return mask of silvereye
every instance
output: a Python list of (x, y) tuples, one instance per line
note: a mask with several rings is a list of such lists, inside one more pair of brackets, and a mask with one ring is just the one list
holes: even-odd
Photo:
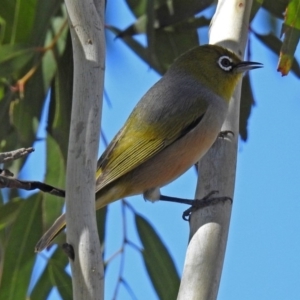
[[(170, 200), (170, 197), (161, 195), (159, 188), (174, 180), (186, 171), (204, 155), (212, 145), (220, 133), (221, 127), (226, 117), (229, 103), (238, 82), (245, 71), (261, 67), (259, 63), (243, 61), (230, 51), (219, 46), (213, 45), (204, 45), (195, 48), (183, 54), (173, 63), (165, 74), (142, 98), (132, 112), (124, 125), (111, 142), (98, 161), (96, 177), (96, 209), (99, 209), (119, 199), (138, 194), (143, 194), (145, 198), (152, 201), (161, 200)], [(51, 243), (55, 236), (66, 227), (65, 215), (63, 214), (55, 222), (49, 230), (45, 233), (36, 246), (36, 252), (40, 252)], [(176, 202), (180, 202), (177, 197)]]

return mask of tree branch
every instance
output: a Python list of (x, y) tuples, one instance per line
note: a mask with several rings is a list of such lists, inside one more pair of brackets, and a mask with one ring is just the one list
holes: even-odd
[(10, 161), (15, 160), (22, 157), (27, 155), (34, 151), (34, 148), (30, 147), (28, 148), (22, 148), (12, 151), (8, 152), (0, 153), (0, 163), (5, 163)]
[(104, 275), (102, 257), (95, 216), (95, 178), (100, 131), (100, 119), (102, 107), (101, 101), (103, 92), (105, 61), (104, 16), (104, 0), (65, 0), (67, 8), (72, 39), (74, 63), (74, 77), (72, 111), (68, 154), (66, 188), (66, 210), (67, 232), (67, 242), (73, 247), (75, 260), (70, 262), (72, 271), (73, 289), (73, 299), (79, 299), (92, 300), (103, 299)]
[[(38, 181), (30, 181), (20, 180), (12, 177), (15, 175), (7, 169), (0, 169), (0, 188), (20, 189), (27, 190), (33, 190), (38, 189), (43, 192), (49, 193), (53, 195), (61, 197), (65, 197), (65, 191), (61, 189), (52, 186)], [(34, 148), (31, 147), (27, 148), (22, 148), (8, 152), (0, 153), (0, 163), (3, 163), (18, 159), (29, 154), (34, 151)]]
[[(49, 193), (56, 196), (61, 197), (65, 197), (65, 191), (61, 189), (52, 186), (38, 181), (28, 181), (20, 180), (9, 176), (13, 175), (11, 174), (3, 174), (3, 172), (0, 172), (0, 188), (9, 188), (14, 189), (33, 190), (38, 189), (43, 192)], [(3, 170), (6, 172), (9, 170)], [(2, 171), (1, 168), (0, 171)]]
[[(190, 221), (190, 237), (178, 299), (193, 299), (212, 300), (217, 298), (217, 296), (224, 259), (231, 212), (231, 204), (228, 200), (227, 202), (207, 207), (192, 214)], [(200, 199), (213, 190), (218, 190), (221, 196), (233, 197), (235, 179), (238, 135), (240, 90), (242, 84), (239, 84), (233, 97), (230, 104), (228, 116), (223, 126), (222, 131), (230, 131), (234, 132), (234, 137), (219, 138), (205, 156), (201, 160), (199, 164), (199, 174), (196, 198)], [(219, 0), (216, 12), (213, 18), (210, 33), (210, 44), (217, 44), (223, 46), (232, 50), (240, 56), (243, 57), (245, 46), (246, 45), (250, 11), (252, 5), (252, 1), (242, 0)]]

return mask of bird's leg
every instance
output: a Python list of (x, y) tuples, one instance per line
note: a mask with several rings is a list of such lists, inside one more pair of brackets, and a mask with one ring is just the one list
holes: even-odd
[(229, 197), (212, 197), (212, 195), (214, 195), (218, 193), (218, 191), (211, 191), (211, 192), (201, 199), (192, 200), (190, 199), (185, 199), (173, 197), (166, 196), (161, 194), (159, 200), (185, 204), (190, 205), (191, 205), (191, 207), (183, 212), (182, 218), (187, 221), (189, 221), (189, 218), (192, 212), (197, 210), (198, 209), (203, 208), (207, 206), (219, 203), (220, 201), (224, 202), (228, 200), (232, 201), (233, 200)]

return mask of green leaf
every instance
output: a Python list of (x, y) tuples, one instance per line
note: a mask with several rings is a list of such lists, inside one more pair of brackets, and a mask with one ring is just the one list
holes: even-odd
[(29, 62), (31, 62), (35, 55), (37, 53), (35, 49), (26, 45), (17, 44), (15, 45), (5, 45), (1, 46), (0, 51), (0, 77), (7, 77), (20, 75), (23, 71), (24, 67), (28, 65)]
[(59, 58), (57, 71), (51, 85), (51, 93), (49, 110), (48, 119), (48, 125), (47, 130), (50, 135), (54, 138), (59, 147), (64, 159), (66, 166), (68, 146), (70, 125), (72, 104), (73, 84), (73, 59), (72, 44), (70, 35), (69, 33), (66, 42), (66, 47), (63, 55)]
[[(32, 291), (30, 295), (30, 300), (34, 300), (47, 299), (53, 287), (53, 285), (50, 278), (51, 278), (48, 273), (49, 263), (50, 260), (49, 260), (45, 269), (41, 276), (39, 278), (37, 282), (34, 286)], [(62, 252), (61, 249), (60, 252)]]
[(182, 31), (178, 28), (172, 32), (163, 30), (155, 30), (154, 42), (153, 51), (150, 52), (149, 48), (149, 56), (152, 55), (151, 63), (156, 61), (155, 65), (159, 65), (163, 73), (165, 73), (169, 67), (174, 61), (178, 56), (195, 47), (199, 44), (197, 31), (195, 30)]
[[(45, 182), (54, 186), (64, 189), (65, 185), (66, 168), (70, 121), (72, 98), (73, 62), (72, 57), (72, 49), (70, 37), (68, 38), (65, 50), (58, 63), (58, 69), (56, 74), (52, 83), (52, 89), (48, 117), (48, 125), (47, 129), (48, 133), (47, 138), (47, 157)], [(43, 212), (44, 230), (48, 229), (56, 218), (61, 214), (64, 203), (64, 199), (48, 194), (43, 194)]]
[(290, 0), (289, 5), (288, 3), (287, 9), (285, 15), (285, 19), (284, 23), (289, 26), (297, 29), (300, 30), (300, 4), (299, 0)]
[(0, 191), (0, 205), (3, 205), (4, 203), (4, 201), (2, 191)]
[[(254, 32), (253, 34), (257, 37), (259, 41), (260, 41), (265, 45), (273, 52), (278, 55), (279, 55), (281, 46), (282, 46), (282, 42), (277, 37), (272, 34), (262, 35)], [(298, 62), (295, 58), (292, 63), (292, 67), (291, 69), (295, 75), (299, 78), (300, 78), (300, 67)]]
[(176, 299), (179, 287), (180, 281), (178, 274), (173, 261), (168, 251), (157, 234), (153, 228), (141, 215), (135, 214), (135, 219), (136, 225), (140, 239), (144, 248), (143, 252), (142, 252), (145, 265), (148, 272), (150, 278), (160, 300)]
[(5, 258), (3, 262), (3, 271), (1, 281), (1, 288), (0, 299), (10, 300), (19, 299), (26, 299), (26, 296), (30, 280), (35, 257), (33, 250), (36, 242), (42, 233), (41, 226), (42, 221), (41, 218), (41, 199), (40, 194), (36, 194), (24, 201), (13, 224), (6, 244), (5, 243), (4, 254)]
[(97, 211), (96, 212), (97, 227), (100, 241), (102, 250), (102, 255), (104, 256), (105, 237), (106, 225), (107, 209), (107, 206)]
[(266, 46), (273, 52), (278, 55), (280, 50), (281, 44), (281, 42), (279, 38), (278, 38), (273, 34), (272, 33), (265, 35), (260, 34), (253, 32), (254, 34), (258, 39), (260, 41)]
[(62, 297), (62, 299), (66, 300), (70, 299), (71, 300), (73, 299), (72, 290), (72, 283), (71, 278), (65, 271), (60, 268), (55, 264), (52, 264), (52, 275), (54, 282), (54, 286), (56, 286), (59, 292)]
[(279, 63), (277, 68), (280, 73), (284, 76), (288, 74), (292, 67), (293, 66), (294, 56), (297, 46), (299, 42), (300, 34), (300, 30), (294, 27), (291, 27), (287, 25), (283, 25), (285, 34), (284, 33), (284, 38), (280, 53)]
[(47, 299), (53, 287), (57, 287), (63, 299), (73, 299), (69, 297), (71, 296), (72, 290), (71, 277), (67, 274), (65, 270), (69, 262), (67, 257), (65, 253), (58, 247), (49, 259), (46, 267), (39, 278), (34, 287), (30, 295), (30, 299), (32, 300)]
[[(1, 99), (0, 100), (0, 118), (1, 122), (0, 131), (0, 152), (3, 152), (8, 151), (15, 148), (11, 148), (5, 146), (7, 146), (7, 140), (9, 135), (13, 132), (13, 128), (10, 122), (9, 110), (11, 101), (11, 94), (7, 94)], [(6, 87), (4, 90), (6, 91)]]
[(250, 19), (251, 22), (260, 8), (264, 1), (265, 0), (254, 0), (251, 8)]
[[(55, 140), (48, 134), (46, 144), (47, 148), (46, 165), (46, 171), (45, 182), (53, 186), (58, 187), (63, 189), (65, 185), (65, 163), (63, 156), (59, 147)], [(49, 228), (57, 217), (61, 214), (64, 203), (64, 199), (47, 193), (43, 193), (42, 197), (43, 207), (43, 227), (45, 230)]]
[(264, 0), (262, 4), (262, 8), (263, 7), (273, 15), (278, 18), (283, 19), (284, 13), (287, 6), (290, 0), (275, 0), (277, 1), (271, 0)]
[(136, 17), (139, 17), (145, 13), (147, 5), (148, 0), (126, 0), (126, 2), (129, 8)]
[[(43, 81), (40, 67), (37, 72), (33, 75), (33, 79), (28, 82), (26, 86), (24, 97), (23, 99), (16, 99), (15, 101), (11, 102), (10, 109), (11, 116), (10, 120), (15, 127), (18, 133), (19, 138), (19, 142), (26, 147), (28, 147), (32, 145), (35, 139), (39, 120), (41, 115), (44, 102), (45, 94), (46, 96), (43, 86)], [(15, 148), (20, 148), (17, 144)], [(31, 109), (28, 109), (29, 105)]]
[(27, 41), (31, 34), (33, 28), (33, 24), (35, 17), (37, 3), (40, 1), (34, 0), (1, 0), (1, 16), (3, 20), (5, 20), (6, 25), (5, 28), (5, 32), (3, 42), (9, 44), (21, 43)]
[(57, 16), (63, 16), (66, 20), (66, 13), (63, 4), (63, 0), (53, 0), (49, 1), (37, 1), (36, 14), (33, 27), (34, 29), (32, 32), (30, 40), (32, 44), (39, 46), (44, 46), (45, 41), (45, 37), (48, 31), (51, 26), (51, 20)]
[[(50, 24), (51, 26), (46, 34), (45, 45), (47, 47), (51, 45), (50, 50), (46, 51), (44, 54), (42, 62), (42, 71), (45, 89), (47, 92), (55, 75), (56, 74), (59, 62), (59, 58), (64, 54), (68, 33), (67, 18), (58, 16), (59, 17), (54, 18)], [(58, 36), (58, 38), (54, 46), (53, 43)]]
[(20, 209), (22, 206), (24, 202), (23, 201), (19, 199), (14, 199), (16, 200), (12, 201), (0, 206), (0, 230), (13, 223), (15, 220), (18, 214)]
[[(166, 29), (166, 31), (174, 31), (177, 27), (181, 27), (187, 29), (196, 29), (200, 27), (207, 26), (210, 24), (210, 20), (207, 20), (204, 16), (198, 17), (193, 17), (194, 13), (189, 13), (179, 18), (173, 19), (173, 15), (171, 20), (166, 22), (166, 18), (160, 17), (163, 19), (159, 21), (156, 19), (157, 15), (155, 14), (157, 13), (151, 5), (147, 7), (147, 14), (144, 14), (138, 18), (135, 22), (119, 33), (117, 37), (133, 36), (133, 35), (141, 33), (147, 33), (148, 36), (151, 30), (158, 29)], [(149, 4), (154, 4), (150, 0)], [(193, 26), (189, 25), (193, 23)]]
[[(49, 5), (50, 10), (42, 12), (44, 17), (48, 20), (47, 25), (39, 19), (42, 16), (37, 16), (37, 22), (44, 24), (43, 27), (36, 26), (32, 31), (25, 44), (31, 45), (30, 48), (21, 44), (8, 44), (1, 47), (0, 54), (0, 72), (5, 73), (0, 86), (2, 92), (0, 102), (1, 125), (0, 136), (0, 145), (1, 149), (9, 150), (31, 146), (36, 138), (36, 134), (42, 112), (45, 102), (46, 94), (49, 90), (50, 84), (56, 72), (57, 62), (64, 50), (66, 39), (67, 28), (66, 23), (66, 17), (63, 9), (57, 17), (52, 16), (58, 12), (58, 9), (62, 2), (55, 1), (55, 5)], [(48, 45), (55, 41), (57, 42), (52, 45), (51, 51), (38, 51), (36, 46)], [(39, 36), (36, 40), (41, 44), (34, 44), (31, 35), (36, 37), (35, 28), (39, 31)], [(14, 164), (19, 168), (26, 159), (26, 158)], [(44, 3), (50, 2), (48, 1), (38, 1), (38, 7)], [(16, 80), (24, 85), (14, 86)], [(17, 10), (18, 6), (11, 5)], [(24, 91), (20, 90), (24, 86)], [(15, 12), (14, 16), (19, 12)], [(60, 33), (57, 37), (58, 31)]]
[[(160, 74), (163, 74), (163, 70), (155, 62), (151, 62), (150, 58), (148, 55), (147, 49), (144, 47), (138, 42), (133, 38), (130, 36), (124, 36), (126, 37), (122, 38), (123, 42), (129, 46), (138, 56), (148, 64), (157, 72)], [(106, 28), (118, 36), (121, 32), (122, 31), (117, 28), (116, 27), (107, 25)]]
[(256, 105), (255, 104), (255, 103), (252, 91), (249, 73), (247, 73), (243, 78), (241, 96), (240, 110), (239, 131), (240, 136), (243, 141), (246, 141), (248, 137), (248, 122), (251, 112), (252, 106)]
[[(155, 21), (154, 2), (155, 1), (148, 1), (147, 4), (147, 14), (146, 21), (147, 19), (146, 26), (146, 34), (148, 49), (147, 47), (148, 55), (152, 56), (151, 55), (154, 53), (155, 49), (155, 31), (154, 29)], [(153, 60), (156, 60), (156, 57), (154, 56), (150, 58)]]
[(175, 25), (169, 27), (165, 27), (165, 30), (168, 31), (175, 31), (185, 32), (189, 30), (198, 29), (203, 27), (207, 27), (210, 25), (211, 21), (212, 20), (203, 16), (199, 16), (201, 17), (193, 17), (186, 20)]
[(198, 1), (200, 0), (188, 0), (184, 1), (180, 0), (174, 0), (171, 2), (167, 1), (156, 10), (156, 17), (159, 27), (163, 27), (178, 23), (201, 12), (213, 4), (214, 1), (210, 0)]
[[(155, 28), (161, 28), (175, 24), (195, 15), (199, 13), (209, 7), (213, 2), (213, 0), (206, 0), (202, 1), (196, 0), (184, 0), (186, 1), (178, 0), (171, 0), (173, 1), (165, 0), (157, 0), (155, 1), (151, 1), (154, 9), (155, 22), (152, 23), (155, 24)], [(143, 0), (126, 0), (129, 7), (133, 13), (137, 18), (146, 19), (149, 13), (147, 5), (149, 1)], [(137, 20), (137, 22), (141, 22), (141, 20)], [(148, 22), (146, 20), (145, 24)]]
[(284, 34), (284, 38), (280, 53), (280, 57), (278, 65), (278, 71), (280, 71), (283, 76), (288, 74), (292, 66), (294, 55), (299, 41), (300, 35), (300, 0), (291, 0), (286, 11), (284, 23), (282, 27), (282, 34)]
[[(151, 48), (146, 48), (129, 36), (124, 36), (122, 39), (127, 45), (147, 63), (155, 70), (161, 75), (165, 73), (168, 68), (179, 55), (198, 45), (199, 44), (197, 30), (182, 30), (179, 25), (174, 27), (172, 31), (168, 27), (168, 30), (160, 29), (154, 31), (154, 37), (151, 41)], [(110, 26), (107, 28), (118, 35), (121, 31), (114, 27)]]

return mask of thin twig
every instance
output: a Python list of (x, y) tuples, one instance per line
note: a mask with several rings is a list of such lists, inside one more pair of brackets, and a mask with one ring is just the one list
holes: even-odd
[(132, 299), (138, 299), (131, 288), (127, 282), (127, 281), (124, 280), (124, 278), (122, 278), (121, 281), (127, 291), (130, 295)]
[(127, 240), (126, 224), (127, 224), (126, 220), (125, 207), (124, 199), (122, 199), (122, 214), (123, 232), (123, 238), (122, 245), (120, 249), (121, 254), (121, 258), (119, 269), (119, 273), (118, 280), (116, 284), (115, 291), (112, 299), (117, 299), (118, 289), (119, 291), (120, 284), (122, 281), (122, 276), (124, 268), (125, 256), (125, 252), (124, 254), (125, 247)]
[(112, 262), (115, 258), (121, 254), (122, 254), (123, 250), (123, 247), (122, 247), (118, 250), (107, 259), (104, 263), (105, 266)]
[(0, 176), (0, 188), (12, 188), (28, 190), (33, 190), (38, 189), (41, 191), (57, 196), (61, 197), (65, 197), (65, 191), (61, 189), (52, 186), (38, 181), (27, 181), (21, 180), (14, 178), (1, 175)]
[(123, 277), (125, 258), (125, 249), (126, 245), (130, 246), (136, 250), (136, 251), (140, 252), (142, 251), (140, 247), (139, 247), (128, 239), (127, 234), (127, 222), (125, 209), (127, 208), (131, 210), (135, 215), (136, 213), (133, 207), (124, 199), (122, 199), (122, 212), (123, 234), (123, 239), (122, 244), (119, 250), (114, 254), (110, 260), (118, 255), (121, 255), (120, 260), (119, 273), (118, 278), (115, 289), (114, 294), (112, 299), (115, 300), (117, 299), (118, 292), (121, 284), (123, 284), (131, 296), (136, 299), (136, 298), (128, 284), (124, 279)]
[(142, 248), (141, 248), (137, 245), (129, 240), (127, 240), (127, 244), (131, 246), (132, 248), (141, 253), (143, 250)]
[(122, 200), (125, 205), (126, 206), (135, 214), (136, 214), (136, 210), (134, 208), (129, 202), (124, 199), (122, 199)]
[(42, 54), (37, 63), (20, 79), (18, 80), (14, 86), (11, 86), (11, 91), (15, 92), (19, 92), (21, 98), (25, 97), (24, 96), (25, 85), (30, 78), (34, 75), (40, 66), (42, 62), (43, 57), (47, 51), (52, 50), (55, 46), (56, 45), (58, 40), (61, 36), (68, 23), (68, 22), (67, 18), (63, 23), (59, 30), (55, 35), (49, 45), (45, 47), (38, 47), (34, 48), (35, 51), (43, 53)]
[(5, 163), (25, 156), (34, 151), (34, 148), (30, 147), (28, 148), (22, 148), (12, 151), (8, 152), (0, 153), (0, 163)]

